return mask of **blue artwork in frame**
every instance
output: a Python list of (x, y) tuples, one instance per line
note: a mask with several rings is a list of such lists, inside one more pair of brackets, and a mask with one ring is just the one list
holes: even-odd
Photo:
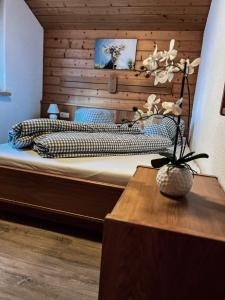
[(96, 69), (111, 69), (130, 70), (134, 69), (137, 43), (137, 39), (97, 39), (96, 41), (94, 65)]

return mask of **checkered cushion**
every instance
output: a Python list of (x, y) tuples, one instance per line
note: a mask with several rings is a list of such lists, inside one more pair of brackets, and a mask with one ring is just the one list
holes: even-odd
[(85, 108), (80, 108), (75, 111), (75, 122), (84, 123), (114, 123), (114, 115), (112, 111), (107, 110), (103, 109)]
[[(173, 120), (167, 117), (163, 117), (161, 123), (162, 126), (161, 131), (165, 134), (163, 135), (169, 138), (174, 142), (175, 142), (175, 138), (177, 129), (177, 127), (174, 121), (174, 119), (177, 123), (177, 117), (173, 117), (172, 116)], [(180, 125), (180, 129), (182, 137), (183, 137), (184, 133), (184, 122), (185, 121), (181, 120)], [(180, 137), (179, 138), (180, 140)]]
[(77, 123), (69, 121), (49, 119), (43, 119), (33, 119), (24, 121), (13, 126), (9, 133), (9, 142), (12, 142), (14, 147), (19, 149), (25, 147), (32, 146), (34, 138), (44, 134), (56, 132), (66, 132), (70, 131), (75, 132), (110, 132), (124, 134), (140, 134), (141, 130), (137, 126), (129, 127), (126, 123), (120, 126), (115, 124), (109, 123), (103, 124), (92, 123), (94, 124), (86, 123)]
[(83, 123), (81, 124), (68, 121), (44, 119), (36, 119), (32, 120), (28, 120), (15, 125), (10, 132), (9, 137), (15, 148), (23, 148), (31, 145), (42, 157), (47, 157), (51, 158), (58, 157), (102, 156), (139, 154), (152, 153), (156, 153), (160, 151), (164, 151), (173, 144), (172, 143), (171, 139), (160, 136), (147, 136), (141, 133), (140, 129), (135, 124), (132, 128), (127, 124), (118, 125), (109, 123), (105, 124), (87, 124)]
[(146, 136), (142, 134), (135, 135), (131, 134), (119, 134), (103, 132), (94, 133), (76, 132), (63, 132), (48, 134), (35, 138), (34, 143), (34, 149), (43, 157), (53, 158), (66, 157), (83, 157), (87, 156), (91, 157), (98, 156), (121, 155), (156, 153), (164, 150), (172, 145), (172, 143), (170, 139), (157, 136)]
[[(174, 144), (176, 133), (176, 127), (177, 129), (175, 122), (171, 119), (167, 117), (162, 117), (161, 120), (162, 121), (158, 124), (151, 124), (144, 127), (144, 134), (147, 135), (157, 135), (165, 137), (171, 139), (171, 140)], [(182, 119), (180, 125), (181, 134), (183, 137), (184, 131), (184, 122)], [(176, 121), (177, 121), (177, 118), (175, 117), (171, 117)], [(180, 142), (180, 138), (179, 136), (179, 140)]]
[(144, 127), (144, 134), (147, 135), (151, 136), (152, 135), (164, 135), (161, 132), (160, 128), (162, 127), (158, 124), (151, 124)]

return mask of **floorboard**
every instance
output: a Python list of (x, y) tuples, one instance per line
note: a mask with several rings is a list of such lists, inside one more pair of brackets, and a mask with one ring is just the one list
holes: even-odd
[(92, 240), (81, 237), (72, 236), (16, 223), (0, 220), (0, 300), (40, 300), (44, 299), (81, 300), (93, 300), (97, 299), (99, 279), (101, 244), (99, 241)]

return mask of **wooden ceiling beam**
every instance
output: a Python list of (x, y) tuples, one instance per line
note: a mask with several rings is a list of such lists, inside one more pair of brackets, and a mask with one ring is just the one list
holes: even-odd
[(185, 31), (203, 31), (205, 26), (205, 23), (195, 23), (197, 24), (191, 23), (155, 23), (157, 22), (149, 23), (119, 23), (121, 24), (115, 23), (109, 23), (105, 24), (104, 22), (100, 23), (72, 23), (74, 22), (68, 23), (50, 23), (46, 22), (42, 23), (42, 24), (45, 29), (62, 30), (80, 30), (78, 29), (87, 30), (100, 30), (104, 28), (104, 29), (111, 30), (134, 30), (151, 31), (149, 30), (162, 31), (166, 30), (168, 31), (172, 30)]
[(207, 16), (208, 12), (208, 6), (192, 6), (188, 7), (184, 6), (175, 6), (177, 7), (169, 6), (150, 6), (148, 7), (96, 7), (68, 8), (70, 7), (64, 8), (34, 8), (32, 9), (36, 16), (72, 15), (113, 15), (117, 14), (122, 15), (161, 15), (165, 14), (182, 15), (198, 15)]
[(168, 15), (159, 15), (157, 16), (153, 15), (149, 16), (143, 15), (142, 16), (138, 15), (127, 15), (123, 16), (119, 15), (114, 15), (109, 18), (107, 15), (78, 15), (56, 16), (41, 16), (38, 18), (42, 24), (47, 22), (52, 23), (93, 23), (130, 23), (153, 23), (157, 22), (168, 23), (204, 23), (205, 19), (202, 15), (190, 15), (192, 16), (184, 15), (180, 16), (180, 15), (172, 15), (166, 14)]
[[(139, 31), (134, 30), (130, 31), (113, 32), (113, 38), (135, 38), (139, 40), (145, 39), (158, 41), (171, 39), (173, 38), (180, 41), (186, 41), (201, 40), (203, 33), (198, 31), (186, 32), (184, 36), (183, 31), (166, 31), (162, 32), (154, 31)], [(109, 38), (110, 34), (110, 30), (100, 30), (97, 32), (93, 31), (75, 30), (77, 31), (69, 30), (56, 31), (54, 30), (45, 30), (45, 38), (51, 38), (76, 39), (74, 40), (81, 39), (85, 39), (89, 40), (99, 38), (99, 36), (102, 38)]]
[(136, 7), (165, 6), (183, 6), (187, 7), (190, 6), (209, 6), (212, 0), (191, 0), (187, 1), (179, 0), (27, 0), (27, 3), (32, 7), (52, 7), (54, 8), (73, 7), (127, 7), (138, 6)]

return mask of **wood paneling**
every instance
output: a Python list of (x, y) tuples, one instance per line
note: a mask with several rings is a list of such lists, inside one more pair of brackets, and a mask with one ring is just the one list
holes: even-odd
[[(140, 67), (143, 61), (154, 49), (156, 42), (161, 50), (168, 49), (170, 38), (176, 38), (176, 47), (179, 51), (179, 57), (188, 57), (192, 60), (200, 55), (202, 39), (202, 32), (196, 31), (191, 32), (189, 31), (153, 31), (149, 32), (139, 31), (125, 31), (89, 30), (85, 31), (79, 30), (45, 30), (44, 92), (43, 105), (45, 111), (49, 103), (57, 103), (63, 106), (60, 108), (66, 110), (66, 106), (71, 105), (99, 107), (121, 110), (132, 110), (133, 106), (141, 107), (147, 99), (152, 87), (152, 92), (159, 94), (163, 100), (172, 101), (179, 99), (181, 76), (176, 74), (172, 84), (172, 92), (170, 96), (161, 89), (153, 87), (153, 79), (146, 80), (143, 76), (136, 77), (134, 71), (125, 71), (99, 70), (94, 68), (95, 38), (138, 38), (136, 58), (136, 68)], [(112, 74), (116, 75), (118, 79), (118, 85), (123, 84), (127, 81), (134, 82), (137, 88), (133, 87), (128, 89), (118, 88), (117, 93), (113, 94), (109, 93), (105, 88)], [(197, 73), (189, 77), (190, 82), (191, 98), (193, 98)], [(88, 78), (92, 78), (102, 82), (98, 87), (89, 81), (87, 86)], [(187, 90), (185, 90), (186, 101), (184, 103), (184, 116), (187, 112)], [(79, 82), (72, 82), (69, 78), (79, 78)]]
[(141, 30), (203, 30), (205, 25), (211, 0), (193, 0), (189, 1), (175, 0), (105, 0), (27, 0), (27, 2), (43, 26), (49, 29), (98, 29)]
[(111, 73), (109, 78), (96, 77), (86, 77), (66, 76), (62, 77), (61, 82), (61, 86), (69, 88), (83, 89), (94, 90), (98, 91), (99, 90), (107, 91), (106, 95), (112, 96), (108, 94), (114, 94), (121, 91), (121, 95), (124, 92), (142, 93), (146, 93), (148, 94), (153, 93), (165, 95), (172, 95), (172, 84), (168, 83), (164, 85), (154, 86), (150, 86), (148, 79), (139, 80), (126, 78), (127, 79), (117, 78), (117, 73)]

